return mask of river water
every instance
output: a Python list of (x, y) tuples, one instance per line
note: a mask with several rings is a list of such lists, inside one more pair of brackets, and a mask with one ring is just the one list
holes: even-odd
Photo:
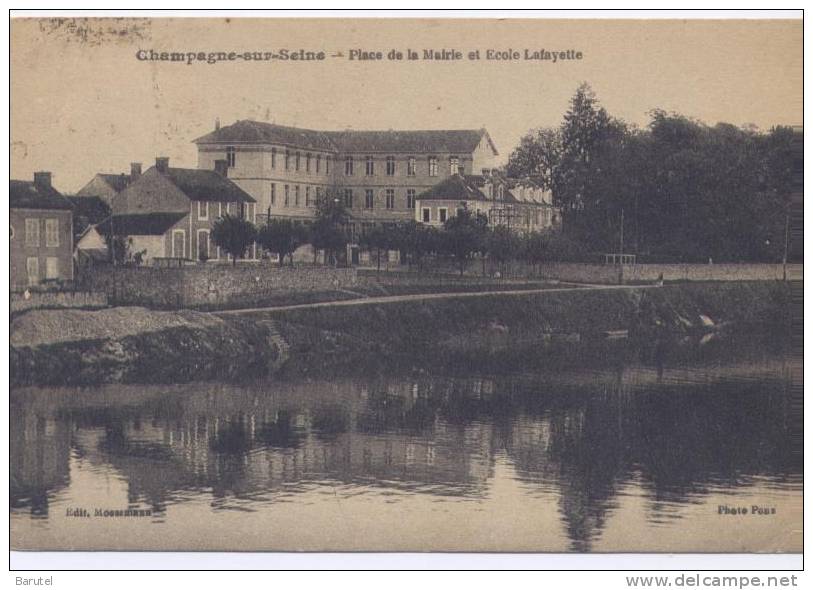
[[(662, 350), (631, 351), (624, 342), (562, 355), (532, 354), (475, 365), (460, 364), (456, 371), (375, 361), (364, 367), (340, 372), (312, 371), (235, 383), (191, 383), (179, 385), (110, 385), (80, 388), (24, 388), (11, 390), (11, 546), (42, 549), (275, 550), (670, 551), (802, 551), (802, 506), (801, 411), (791, 397), (792, 360), (782, 343), (740, 340)], [(748, 514), (725, 514), (743, 508)]]

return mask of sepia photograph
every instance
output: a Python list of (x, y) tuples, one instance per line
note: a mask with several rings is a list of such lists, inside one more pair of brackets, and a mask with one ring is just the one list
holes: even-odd
[(689, 19), (417, 18), (287, 18), (232, 15), (138, 16), (10, 16), (9, 471), (11, 551), (641, 553), (801, 554), (803, 550), (803, 64), (803, 18)]

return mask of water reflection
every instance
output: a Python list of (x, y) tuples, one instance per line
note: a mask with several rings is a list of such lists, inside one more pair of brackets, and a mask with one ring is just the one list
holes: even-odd
[[(53, 505), (81, 505), (80, 490), (72, 490), (71, 464), (124, 481), (128, 505), (150, 507), (159, 523), (169, 507), (204, 499), (194, 514), (234, 511), (260, 513), (282, 503), (313, 502), (312, 492), (329, 493), (339, 485), (346, 495), (366, 495), (370, 507), (416, 495), (471, 503), (472, 510), (493, 509), (501, 485), (512, 482), (527, 501), (543, 510), (555, 509), (562, 549), (591, 552), (619, 505), (629, 494), (642, 497), (647, 526), (655, 527), (681, 519), (682, 507), (703, 502), (711, 493), (731, 493), (755, 484), (795, 491), (801, 487), (801, 457), (788, 426), (790, 366), (782, 354), (715, 359), (702, 365), (628, 362), (586, 370), (572, 365), (484, 375), (437, 375), (419, 371), (383, 375), (255, 381), (243, 384), (203, 383), (166, 386), (121, 385), (90, 388), (17, 389), (11, 395), (11, 506), (17, 534), (27, 534), (23, 520), (48, 519)], [(398, 520), (388, 523), (397, 532)]]

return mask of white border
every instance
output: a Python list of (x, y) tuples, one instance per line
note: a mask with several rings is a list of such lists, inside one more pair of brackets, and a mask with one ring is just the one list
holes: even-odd
[[(351, 553), (295, 554), (193, 553), (61, 553), (9, 552), (12, 569), (52, 570), (57, 569), (203, 569), (383, 569), (419, 568), (434, 569), (536, 569), (699, 570), (799, 570), (802, 566), (802, 555), (660, 554), (633, 555), (627, 554), (375, 554)], [(597, 18), (620, 19), (800, 19), (804, 13), (800, 10), (753, 10), (741, 11), (719, 10), (642, 11), (620, 10), (488, 11), (454, 10), (396, 12), (376, 10), (349, 13), (338, 11), (224, 11), (207, 9), (190, 14), (179, 10), (165, 11), (78, 10), (73, 12), (64, 8), (44, 11), (14, 10), (11, 17), (85, 16), (192, 17), (202, 18), (227, 14), (233, 17), (410, 18), (505, 18), (584, 19)], [(86, 574), (79, 578), (56, 574), (56, 586), (69, 587), (59, 580), (81, 582), (81, 588), (102, 587), (101, 582), (110, 579)], [(186, 574), (183, 579), (172, 578), (174, 583), (182, 582), (186, 586), (202, 582), (201, 587), (223, 581), (219, 576)], [(113, 581), (120, 587), (141, 589), (142, 576), (118, 577)], [(4, 475), (8, 474), (8, 436), (1, 436), (0, 456)], [(611, 575), (602, 573), (600, 578), (590, 577), (595, 588), (626, 587), (611, 583)], [(257, 576), (249, 581), (259, 588), (280, 586), (281, 578), (270, 579)], [(553, 577), (560, 582), (572, 584), (574, 578), (584, 579), (586, 573), (568, 572), (559, 576), (545, 577), (545, 583)], [(96, 0), (82, 3), (92, 8), (109, 5)], [(0, 404), (4, 423), (8, 424), (8, 405)], [(400, 577), (387, 579), (387, 586), (401, 586)], [(0, 487), (4, 500), (8, 506), (8, 484)], [(811, 525), (811, 510), (805, 510), (805, 528)], [(476, 586), (493, 579), (482, 573)], [(6, 379), (8, 372), (7, 357), (1, 357)], [(5, 27), (3, 41), (8, 48), (9, 27)], [(3, 521), (8, 531), (8, 512), (3, 512)], [(199, 7), (214, 3), (203, 0), (194, 4)], [(8, 142), (3, 147), (8, 167)], [(477, 6), (478, 2), (466, 2), (466, 8)], [(7, 91), (4, 96), (7, 113), (9, 108)], [(2, 289), (0, 295), (6, 299), (8, 290)], [(527, 581), (537, 586), (541, 580)], [(806, 465), (812, 454), (806, 452)], [(8, 250), (2, 254), (8, 261)], [(6, 550), (8, 540), (3, 534)], [(9, 215), (4, 208), (1, 215)]]

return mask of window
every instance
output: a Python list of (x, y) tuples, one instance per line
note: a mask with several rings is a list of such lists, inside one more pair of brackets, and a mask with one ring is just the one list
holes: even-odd
[(344, 189), (344, 204), (346, 208), (351, 209), (353, 206), (353, 189)]
[(298, 171), (300, 170), (301, 153), (297, 151), (295, 155), (295, 170)]
[(284, 168), (286, 171), (290, 169), (290, 159), (291, 155), (290, 150), (285, 149), (285, 155)]
[(428, 158), (429, 170), (429, 177), (433, 177), (437, 176), (437, 158), (435, 157), (430, 157)]
[(25, 219), (25, 242), (26, 246), (34, 246), (38, 247), (40, 244), (40, 226), (39, 219)]
[(276, 167), (276, 160), (277, 150), (274, 146), (271, 149), (271, 167), (274, 168)]
[(300, 206), (300, 186), (296, 185), (294, 189), (294, 196), (295, 194), (294, 200), (295, 206), (298, 207)]
[(321, 200), (322, 194), (321, 187), (316, 187), (316, 204), (318, 204)]
[(317, 153), (316, 157), (315, 166), (315, 170), (317, 174), (319, 174), (321, 170), (321, 155)]
[(185, 234), (185, 230), (181, 229), (175, 229), (172, 233), (171, 253), (173, 258), (186, 258), (185, 249), (186, 241)]
[(415, 199), (416, 193), (415, 189), (407, 189), (407, 209), (415, 209)]
[(431, 219), (431, 217), (430, 208), (422, 208), (422, 221), (425, 223), (429, 223)]
[(330, 170), (331, 158), (330, 156), (327, 156), (325, 162), (325, 174), (330, 174)]
[(501, 184), (498, 188), (498, 196), (500, 200), (504, 199), (504, 189), (502, 185)]
[(59, 223), (58, 219), (45, 219), (45, 243), (46, 247), (57, 247), (60, 245), (59, 236)]
[(208, 230), (198, 230), (197, 238), (198, 238), (197, 248), (198, 252), (198, 260), (204, 262), (210, 258), (210, 236)]
[(234, 167), (236, 163), (236, 154), (235, 147), (229, 145), (226, 149), (226, 158), (228, 167)]
[(394, 209), (395, 199), (395, 189), (386, 189), (385, 193), (386, 199), (386, 209)]
[(202, 201), (198, 201), (197, 206), (198, 204), (198, 220), (208, 220), (208, 202)]
[(450, 175), (454, 175), (458, 173), (459, 165), (459, 160), (457, 156), (450, 156)]
[(416, 161), (415, 157), (410, 157), (408, 158), (407, 167), (407, 175), (410, 176), (415, 176), (416, 174)]
[(374, 176), (374, 160), (373, 156), (367, 156), (365, 162), (365, 174), (368, 176)]
[(273, 207), (274, 206), (276, 202), (276, 183), (272, 183), (271, 186), (270, 203)]
[(394, 156), (387, 156), (386, 161), (386, 172), (387, 176), (394, 176), (395, 174), (396, 165)]
[(45, 275), (45, 279), (58, 279), (60, 275), (59, 274), (59, 263), (58, 258), (54, 257), (47, 257), (45, 261), (46, 263)]
[(306, 207), (310, 207), (312, 206), (311, 199), (311, 188), (310, 186), (306, 186), (305, 193), (305, 205)]
[(310, 174), (311, 170), (311, 160), (312, 156), (311, 153), (306, 153), (306, 173)]
[(39, 283), (39, 261), (37, 257), (28, 257), (26, 260), (26, 267), (28, 282), (29, 285), (35, 285)]
[(371, 189), (367, 189), (365, 192), (365, 209), (374, 209), (374, 191)]
[(345, 175), (348, 176), (352, 176), (353, 174), (353, 160), (352, 156), (347, 156), (345, 159)]
[(445, 208), (438, 208), (438, 221), (441, 223), (445, 223), (447, 220), (448, 213), (448, 209), (444, 207)]
[(290, 205), (290, 187), (289, 185), (285, 185), (284, 190), (284, 206), (287, 207)]

